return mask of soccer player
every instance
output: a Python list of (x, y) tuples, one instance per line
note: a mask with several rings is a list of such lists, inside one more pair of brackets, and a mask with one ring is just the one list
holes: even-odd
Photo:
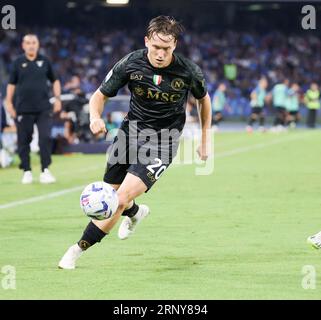
[[(65, 269), (74, 269), (77, 260), (83, 252), (101, 240), (109, 233), (120, 217), (125, 216), (118, 230), (118, 237), (125, 240), (134, 232), (135, 228), (149, 213), (149, 208), (145, 205), (137, 205), (134, 200), (140, 195), (149, 190), (171, 163), (177, 151), (179, 138), (184, 126), (186, 113), (184, 108), (189, 92), (196, 98), (200, 106), (200, 115), (202, 127), (201, 145), (198, 149), (198, 153), (201, 159), (205, 161), (209, 155), (211, 119), (211, 101), (207, 92), (205, 79), (200, 68), (191, 61), (180, 55), (173, 53), (177, 44), (177, 40), (183, 29), (182, 25), (173, 18), (166, 16), (158, 16), (150, 21), (145, 38), (145, 45), (147, 49), (143, 49), (132, 52), (119, 61), (107, 75), (100, 87), (93, 95), (90, 100), (90, 129), (95, 134), (106, 131), (105, 124), (101, 117), (104, 106), (109, 97), (115, 96), (118, 90), (127, 84), (131, 92), (130, 109), (121, 126), (111, 148), (104, 179), (117, 190), (119, 205), (115, 214), (111, 219), (103, 220), (92, 220), (88, 225), (78, 243), (71, 246), (59, 262), (59, 267)], [(169, 139), (156, 139), (169, 130), (177, 133)], [(149, 153), (156, 156), (148, 157)]]
[(300, 88), (298, 84), (297, 83), (293, 83), (288, 91), (287, 95), (286, 104), (287, 115), (286, 120), (286, 124), (291, 128), (295, 128), (297, 124), (300, 119), (299, 108), (299, 92)]
[(220, 83), (218, 87), (213, 96), (212, 102), (213, 112), (213, 120), (214, 130), (218, 132), (218, 127), (219, 123), (223, 120), (223, 110), (226, 103), (226, 97), (225, 93), (226, 91), (226, 87), (225, 83)]
[(250, 103), (252, 108), (250, 118), (248, 122), (248, 126), (246, 128), (247, 132), (251, 133), (252, 131), (253, 133), (253, 125), (258, 118), (259, 120), (259, 129), (260, 131), (264, 131), (264, 124), (265, 120), (264, 113), (263, 109), (265, 104), (265, 100), (267, 95), (266, 89), (268, 85), (266, 78), (263, 78), (259, 80), (258, 84), (255, 89), (251, 92), (251, 101)]
[(282, 83), (279, 83), (274, 86), (272, 92), (272, 99), (276, 114), (274, 122), (274, 126), (273, 130), (280, 130), (284, 128), (285, 121), (286, 115), (286, 104), (285, 106), (286, 101), (289, 82), (289, 80), (288, 79), (284, 79)]

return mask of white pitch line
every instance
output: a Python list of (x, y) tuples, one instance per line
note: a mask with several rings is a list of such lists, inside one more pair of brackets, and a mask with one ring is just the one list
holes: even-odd
[[(86, 186), (79, 186), (77, 187), (70, 188), (68, 189), (64, 189), (60, 191), (47, 194), (40, 196), (34, 197), (27, 199), (15, 201), (6, 204), (0, 205), (0, 210), (7, 209), (9, 208), (27, 204), (36, 202), (52, 198), (58, 197), (67, 193), (78, 191), (85, 187)], [(73, 173), (78, 173), (91, 171), (93, 170), (104, 169), (104, 167), (96, 165), (96, 166), (89, 167), (78, 170), (73, 171)], [(70, 173), (70, 169), (68, 172), (60, 172), (59, 175), (65, 175), (69, 173)]]
[[(65, 195), (65, 194), (75, 192), (83, 189), (85, 186), (79, 186), (67, 189), (64, 189), (60, 191), (47, 194), (22, 200), (10, 202), (6, 204), (0, 205), (0, 210), (6, 209), (14, 207), (32, 203), (54, 198)], [(311, 133), (309, 131), (308, 133), (294, 136), (286, 137), (286, 138), (266, 143), (262, 143), (246, 147), (239, 148), (232, 150), (220, 153), (215, 155), (214, 158), (221, 158), (230, 156), (258, 149), (261, 149), (269, 146), (278, 144), (283, 142), (287, 142), (293, 140), (295, 140), (306, 137)], [(94, 169), (94, 167), (91, 168)]]
[(85, 187), (83, 186), (79, 186), (71, 188), (67, 189), (64, 189), (60, 191), (47, 194), (40, 196), (34, 197), (27, 199), (16, 201), (10, 202), (6, 204), (0, 205), (0, 210), (6, 209), (18, 206), (32, 203), (57, 197), (62, 196), (68, 193), (70, 193), (81, 190)]

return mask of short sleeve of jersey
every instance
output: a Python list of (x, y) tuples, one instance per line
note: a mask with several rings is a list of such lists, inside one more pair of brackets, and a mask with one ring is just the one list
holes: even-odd
[(48, 66), (47, 76), (49, 80), (53, 83), (56, 79), (57, 80), (55, 73), (53, 69), (52, 65), (49, 60), (46, 59)]
[(206, 83), (205, 78), (201, 70), (197, 65), (193, 63), (191, 66), (192, 78), (191, 88), (191, 92), (196, 99), (201, 99), (206, 95), (207, 91), (207, 87)]
[(15, 61), (14, 63), (13, 61), (12, 67), (9, 78), (9, 84), (11, 84), (16, 85), (18, 81), (18, 76), (17, 61)]
[(121, 60), (115, 64), (115, 65), (109, 72), (103, 81), (99, 89), (105, 96), (112, 97), (116, 96), (117, 93), (119, 89), (126, 85), (129, 79), (128, 77), (127, 70), (127, 66), (129, 58), (131, 54), (129, 54)]

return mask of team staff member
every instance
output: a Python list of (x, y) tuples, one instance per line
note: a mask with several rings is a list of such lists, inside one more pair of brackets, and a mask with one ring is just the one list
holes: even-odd
[[(7, 88), (6, 107), (11, 116), (16, 119), (18, 138), (18, 153), (21, 161), (20, 168), (25, 171), (22, 180), (22, 184), (30, 184), (33, 180), (30, 162), (30, 143), (32, 139), (34, 124), (36, 124), (39, 132), (39, 143), (42, 172), (40, 176), (40, 183), (52, 183), (56, 180), (50, 172), (48, 168), (51, 163), (51, 138), (50, 138), (52, 122), (52, 109), (49, 100), (49, 91), (48, 80), (52, 83), (55, 99), (53, 111), (58, 113), (61, 109), (60, 93), (61, 95), (61, 86), (53, 71), (51, 64), (47, 58), (39, 54), (39, 41), (37, 36), (33, 34), (28, 34), (24, 36), (22, 43), (24, 54), (20, 56), (14, 61)], [(15, 102), (13, 104), (13, 97)]]
[(317, 112), (320, 108), (320, 93), (319, 89), (318, 84), (313, 82), (312, 84), (311, 82), (310, 88), (306, 93), (304, 99), (305, 99), (306, 107), (308, 108), (307, 125), (308, 128), (315, 128), (316, 122)]

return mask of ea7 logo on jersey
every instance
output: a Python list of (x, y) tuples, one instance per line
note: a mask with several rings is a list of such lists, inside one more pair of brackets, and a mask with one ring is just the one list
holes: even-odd
[(132, 73), (130, 76), (130, 80), (138, 80), (139, 81), (143, 79), (143, 75), (142, 74)]

